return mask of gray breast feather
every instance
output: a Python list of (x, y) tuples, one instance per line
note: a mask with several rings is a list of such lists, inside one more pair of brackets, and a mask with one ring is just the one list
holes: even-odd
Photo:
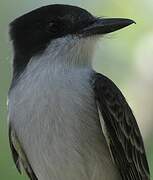
[[(45, 68), (41, 68), (44, 66), (37, 66), (37, 69), (30, 70), (24, 74), (16, 86), (11, 91), (9, 98), (9, 118), (17, 134), (19, 140), (32, 168), (39, 180), (79, 180), (112, 180), (120, 178), (118, 172), (115, 167), (110, 156), (109, 150), (101, 129), (99, 118), (95, 102), (94, 95), (90, 82), (90, 78), (92, 71), (89, 69), (77, 69), (70, 71), (65, 74), (62, 69), (60, 75), (58, 75), (49, 68), (47, 63)], [(32, 72), (32, 75), (27, 73)]]

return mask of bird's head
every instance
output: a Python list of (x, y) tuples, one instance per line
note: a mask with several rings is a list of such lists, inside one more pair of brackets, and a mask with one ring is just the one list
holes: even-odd
[(65, 50), (65, 49), (69, 51), (72, 49), (76, 52), (78, 52), (78, 47), (80, 47), (80, 41), (84, 48), (84, 49), (79, 48), (81, 52), (86, 51), (87, 48), (91, 50), (88, 46), (93, 43), (85, 40), (90, 39), (95, 39), (92, 37), (97, 37), (101, 35), (107, 34), (125, 27), (135, 22), (129, 19), (115, 18), (98, 18), (92, 15), (87, 11), (81, 8), (73, 6), (67, 5), (59, 5), (51, 5), (42, 7), (38, 9), (32, 11), (14, 20), (10, 25), (10, 32), (11, 38), (13, 42), (15, 54), (19, 53), (26, 57), (30, 59), (31, 57), (44, 52), (48, 47), (55, 49), (59, 49), (56, 51), (61, 52)]

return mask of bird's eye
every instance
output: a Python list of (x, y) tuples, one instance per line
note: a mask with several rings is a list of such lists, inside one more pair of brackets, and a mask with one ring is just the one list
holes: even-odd
[(52, 22), (49, 23), (47, 27), (47, 31), (52, 33), (56, 33), (58, 31), (58, 27), (57, 23), (52, 21)]

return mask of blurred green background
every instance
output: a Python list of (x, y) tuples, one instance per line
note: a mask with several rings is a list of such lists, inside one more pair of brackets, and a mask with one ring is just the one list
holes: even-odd
[(12, 54), (11, 43), (9, 42), (8, 31), (9, 31), (8, 26), (9, 22), (15, 18), (33, 9), (47, 4), (60, 3), (71, 4), (80, 6), (88, 10), (96, 16), (117, 17), (123, 17), (130, 18), (136, 21), (137, 24), (120, 31), (114, 33), (102, 38), (98, 45), (98, 49), (95, 54), (94, 66), (96, 70), (109, 76), (122, 90), (133, 110), (141, 130), (145, 143), (151, 174), (153, 174), (153, 131), (153, 17), (153, 0), (102, 0), (47, 0), (39, 1), (41, 0), (11, 0), (0, 0), (0, 120), (0, 180), (19, 180), (17, 179), (23, 180), (28, 178), (19, 175), (13, 163), (8, 143), (7, 128), (7, 112), (6, 105), (8, 89), (11, 77), (11, 68)]

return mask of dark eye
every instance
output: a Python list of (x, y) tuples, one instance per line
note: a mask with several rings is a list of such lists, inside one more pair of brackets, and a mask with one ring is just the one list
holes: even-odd
[(47, 27), (47, 31), (53, 33), (57, 33), (58, 29), (58, 26), (56, 22), (52, 21), (51, 23), (50, 21)]

